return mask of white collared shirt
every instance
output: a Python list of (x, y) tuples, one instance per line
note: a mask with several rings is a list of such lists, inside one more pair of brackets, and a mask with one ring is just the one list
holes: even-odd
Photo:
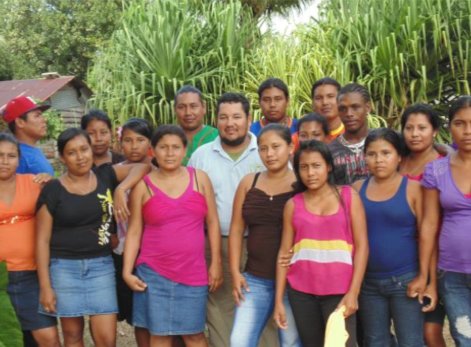
[(240, 182), (243, 177), (250, 173), (266, 170), (259, 156), (256, 136), (249, 132), (250, 140), (249, 145), (238, 159), (234, 161), (224, 150), (221, 144), (221, 140), (219, 136), (212, 142), (199, 147), (193, 154), (188, 163), (189, 166), (202, 170), (208, 174), (214, 189), (222, 236), (228, 236), (231, 222), (233, 202), (235, 193)]

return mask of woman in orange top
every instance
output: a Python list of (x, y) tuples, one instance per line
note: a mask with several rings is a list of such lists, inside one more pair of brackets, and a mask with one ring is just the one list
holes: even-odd
[(36, 201), (39, 195), (41, 188), (40, 184), (35, 182), (35, 176), (28, 174), (15, 174), (19, 161), (20, 152), (18, 143), (14, 137), (5, 133), (0, 133), (0, 261), (5, 261), (7, 265), (9, 284), (7, 290), (23, 330), (28, 330), (32, 331), (33, 336), (40, 347), (53, 347), (60, 346), (55, 319), (38, 313), (39, 299), (39, 286), (36, 272), (35, 251), (35, 213)]

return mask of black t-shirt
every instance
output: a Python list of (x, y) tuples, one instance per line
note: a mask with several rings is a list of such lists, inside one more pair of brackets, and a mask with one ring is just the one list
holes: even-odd
[(97, 178), (97, 187), (95, 191), (85, 195), (69, 193), (59, 180), (51, 180), (43, 189), (38, 199), (37, 210), (45, 203), (53, 218), (53, 224), (50, 245), (50, 258), (85, 259), (109, 255), (111, 250), (110, 243), (110, 234), (116, 232), (115, 223), (113, 216), (113, 209), (112, 192), (118, 183), (115, 172), (111, 165), (104, 165), (93, 169)]

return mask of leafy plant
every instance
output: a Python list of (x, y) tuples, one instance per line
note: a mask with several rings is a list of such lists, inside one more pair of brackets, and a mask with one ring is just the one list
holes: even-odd
[(0, 347), (23, 347), (23, 338), (20, 326), (13, 308), (7, 291), (8, 277), (8, 273), (6, 269), (6, 262), (0, 262), (0, 320), (1, 324), (0, 335)]
[(56, 140), (60, 134), (64, 129), (64, 123), (62, 118), (59, 112), (50, 109), (44, 112), (43, 113), (43, 114), (47, 121), (47, 135), (45, 139), (42, 140)]
[[(119, 123), (131, 116), (147, 117), (158, 123), (170, 123), (174, 121), (172, 100), (177, 89), (183, 84), (193, 84), (202, 90), (208, 102), (209, 115), (208, 122), (214, 122), (215, 99), (224, 92), (232, 90), (245, 92), (252, 102), (255, 118), (259, 118), (257, 87), (267, 77), (279, 77), (286, 81), (290, 90), (290, 115), (298, 117), (311, 110), (311, 86), (314, 81), (325, 76), (336, 78), (342, 84), (354, 81), (363, 84), (369, 88), (374, 103), (374, 113), (368, 120), (372, 127), (387, 125), (397, 127), (399, 118), (403, 110), (412, 103), (427, 102), (444, 111), (452, 99), (461, 94), (470, 94), (471, 38), (471, 2), (459, 0), (327, 0), (323, 2), (318, 20), (299, 27), (289, 38), (275, 35), (260, 35), (251, 11), (243, 7), (239, 1), (156, 0), (152, 2), (137, 0), (127, 6), (121, 28), (114, 33), (109, 45), (102, 51), (89, 75), (89, 82), (96, 92), (95, 105), (105, 108)], [(441, 140), (447, 140), (448, 132), (443, 128), (440, 133)]]
[(122, 5), (122, 0), (94, 0), (80, 1), (58, 0), (1, 0), (0, 5), (0, 33), (4, 38), (8, 51), (12, 57), (10, 75), (13, 74), (14, 78), (34, 78), (45, 72), (55, 71), (65, 75), (76, 75), (84, 79), (90, 60), (95, 57), (97, 49), (107, 40), (119, 22)]
[(130, 3), (126, 9), (121, 27), (113, 35), (110, 42), (96, 61), (88, 76), (88, 81), (97, 94), (93, 104), (107, 110), (110, 115), (120, 122), (131, 116), (145, 117), (156, 123), (173, 123), (173, 100), (176, 90), (185, 84), (193, 84), (202, 90), (208, 101), (209, 115), (213, 114), (215, 98), (225, 91), (244, 85), (243, 75), (246, 59), (246, 49), (255, 43), (258, 31), (249, 11), (237, 1), (219, 2), (200, 2), (188, 0), (158, 0), (150, 2), (145, 0), (138, 0)]

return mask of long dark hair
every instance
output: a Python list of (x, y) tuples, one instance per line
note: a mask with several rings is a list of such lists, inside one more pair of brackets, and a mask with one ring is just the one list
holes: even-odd
[(297, 179), (297, 181), (295, 184), (294, 189), (297, 193), (306, 191), (307, 188), (302, 181), (300, 175), (299, 168), (300, 162), (300, 158), (302, 153), (309, 153), (316, 152), (320, 154), (326, 163), (331, 169), (328, 174), (328, 178), (327, 182), (330, 186), (335, 188), (334, 165), (333, 158), (331, 153), (327, 145), (322, 142), (315, 140), (301, 142), (298, 150), (295, 152), (293, 162), (293, 169)]
[(257, 144), (260, 145), (260, 140), (263, 135), (268, 132), (272, 131), (274, 132), (289, 145), (292, 143), (292, 139), (291, 135), (290, 130), (289, 128), (283, 125), (275, 123), (271, 123), (262, 128), (262, 129), (258, 135), (257, 140)]
[(439, 113), (434, 109), (431, 105), (418, 103), (419, 104), (414, 104), (406, 108), (403, 113), (401, 117), (401, 131), (404, 132), (405, 127), (408, 120), (412, 114), (421, 114), (425, 115), (428, 121), (434, 130), (438, 130), (441, 124), (440, 117)]
[(401, 157), (404, 156), (405, 150), (405, 144), (399, 133), (392, 129), (388, 128), (378, 128), (370, 131), (368, 135), (365, 140), (364, 149), (364, 153), (366, 153), (369, 146), (372, 143), (379, 140), (383, 140), (387, 142), (392, 146), (393, 146), (396, 151)]
[(68, 142), (73, 139), (80, 136), (83, 136), (91, 147), (91, 141), (90, 137), (86, 131), (78, 128), (69, 128), (65, 130), (64, 130), (59, 136), (57, 140), (57, 148), (60, 155), (61, 156), (63, 156), (65, 147)]
[(461, 110), (462, 109), (470, 108), (471, 106), (471, 95), (465, 95), (460, 97), (452, 103), (449, 110), (448, 117), (449, 123), (451, 123), (457, 112)]
[(333, 157), (328, 147), (325, 143), (315, 140), (311, 140), (309, 141), (301, 142), (299, 149), (295, 153), (293, 161), (293, 167), (297, 180), (293, 187), (295, 193), (300, 193), (306, 191), (307, 188), (301, 179), (299, 169), (300, 159), (301, 153), (311, 153), (316, 152), (320, 154), (326, 163), (331, 169), (328, 175), (327, 183), (333, 191), (344, 211), (347, 229), (351, 230), (351, 219), (349, 215), (349, 211), (347, 211), (345, 203), (335, 184), (334, 165)]
[(178, 136), (181, 140), (185, 148), (186, 146), (187, 148), (187, 140), (186, 136), (184, 132), (179, 126), (175, 125), (160, 125), (155, 131), (151, 139), (151, 144), (154, 149), (155, 147), (160, 140), (166, 135), (174, 135)]
[(325, 136), (329, 136), (329, 126), (327, 121), (326, 118), (319, 114), (314, 112), (312, 112), (305, 115), (301, 118), (298, 120), (297, 127), (297, 131), (299, 132), (303, 123), (315, 122), (321, 125), (323, 131)]
[(130, 118), (123, 124), (121, 134), (121, 141), (125, 130), (130, 130), (140, 135), (145, 137), (150, 141), (152, 137), (152, 134), (153, 130), (151, 125), (147, 120), (140, 118)]

